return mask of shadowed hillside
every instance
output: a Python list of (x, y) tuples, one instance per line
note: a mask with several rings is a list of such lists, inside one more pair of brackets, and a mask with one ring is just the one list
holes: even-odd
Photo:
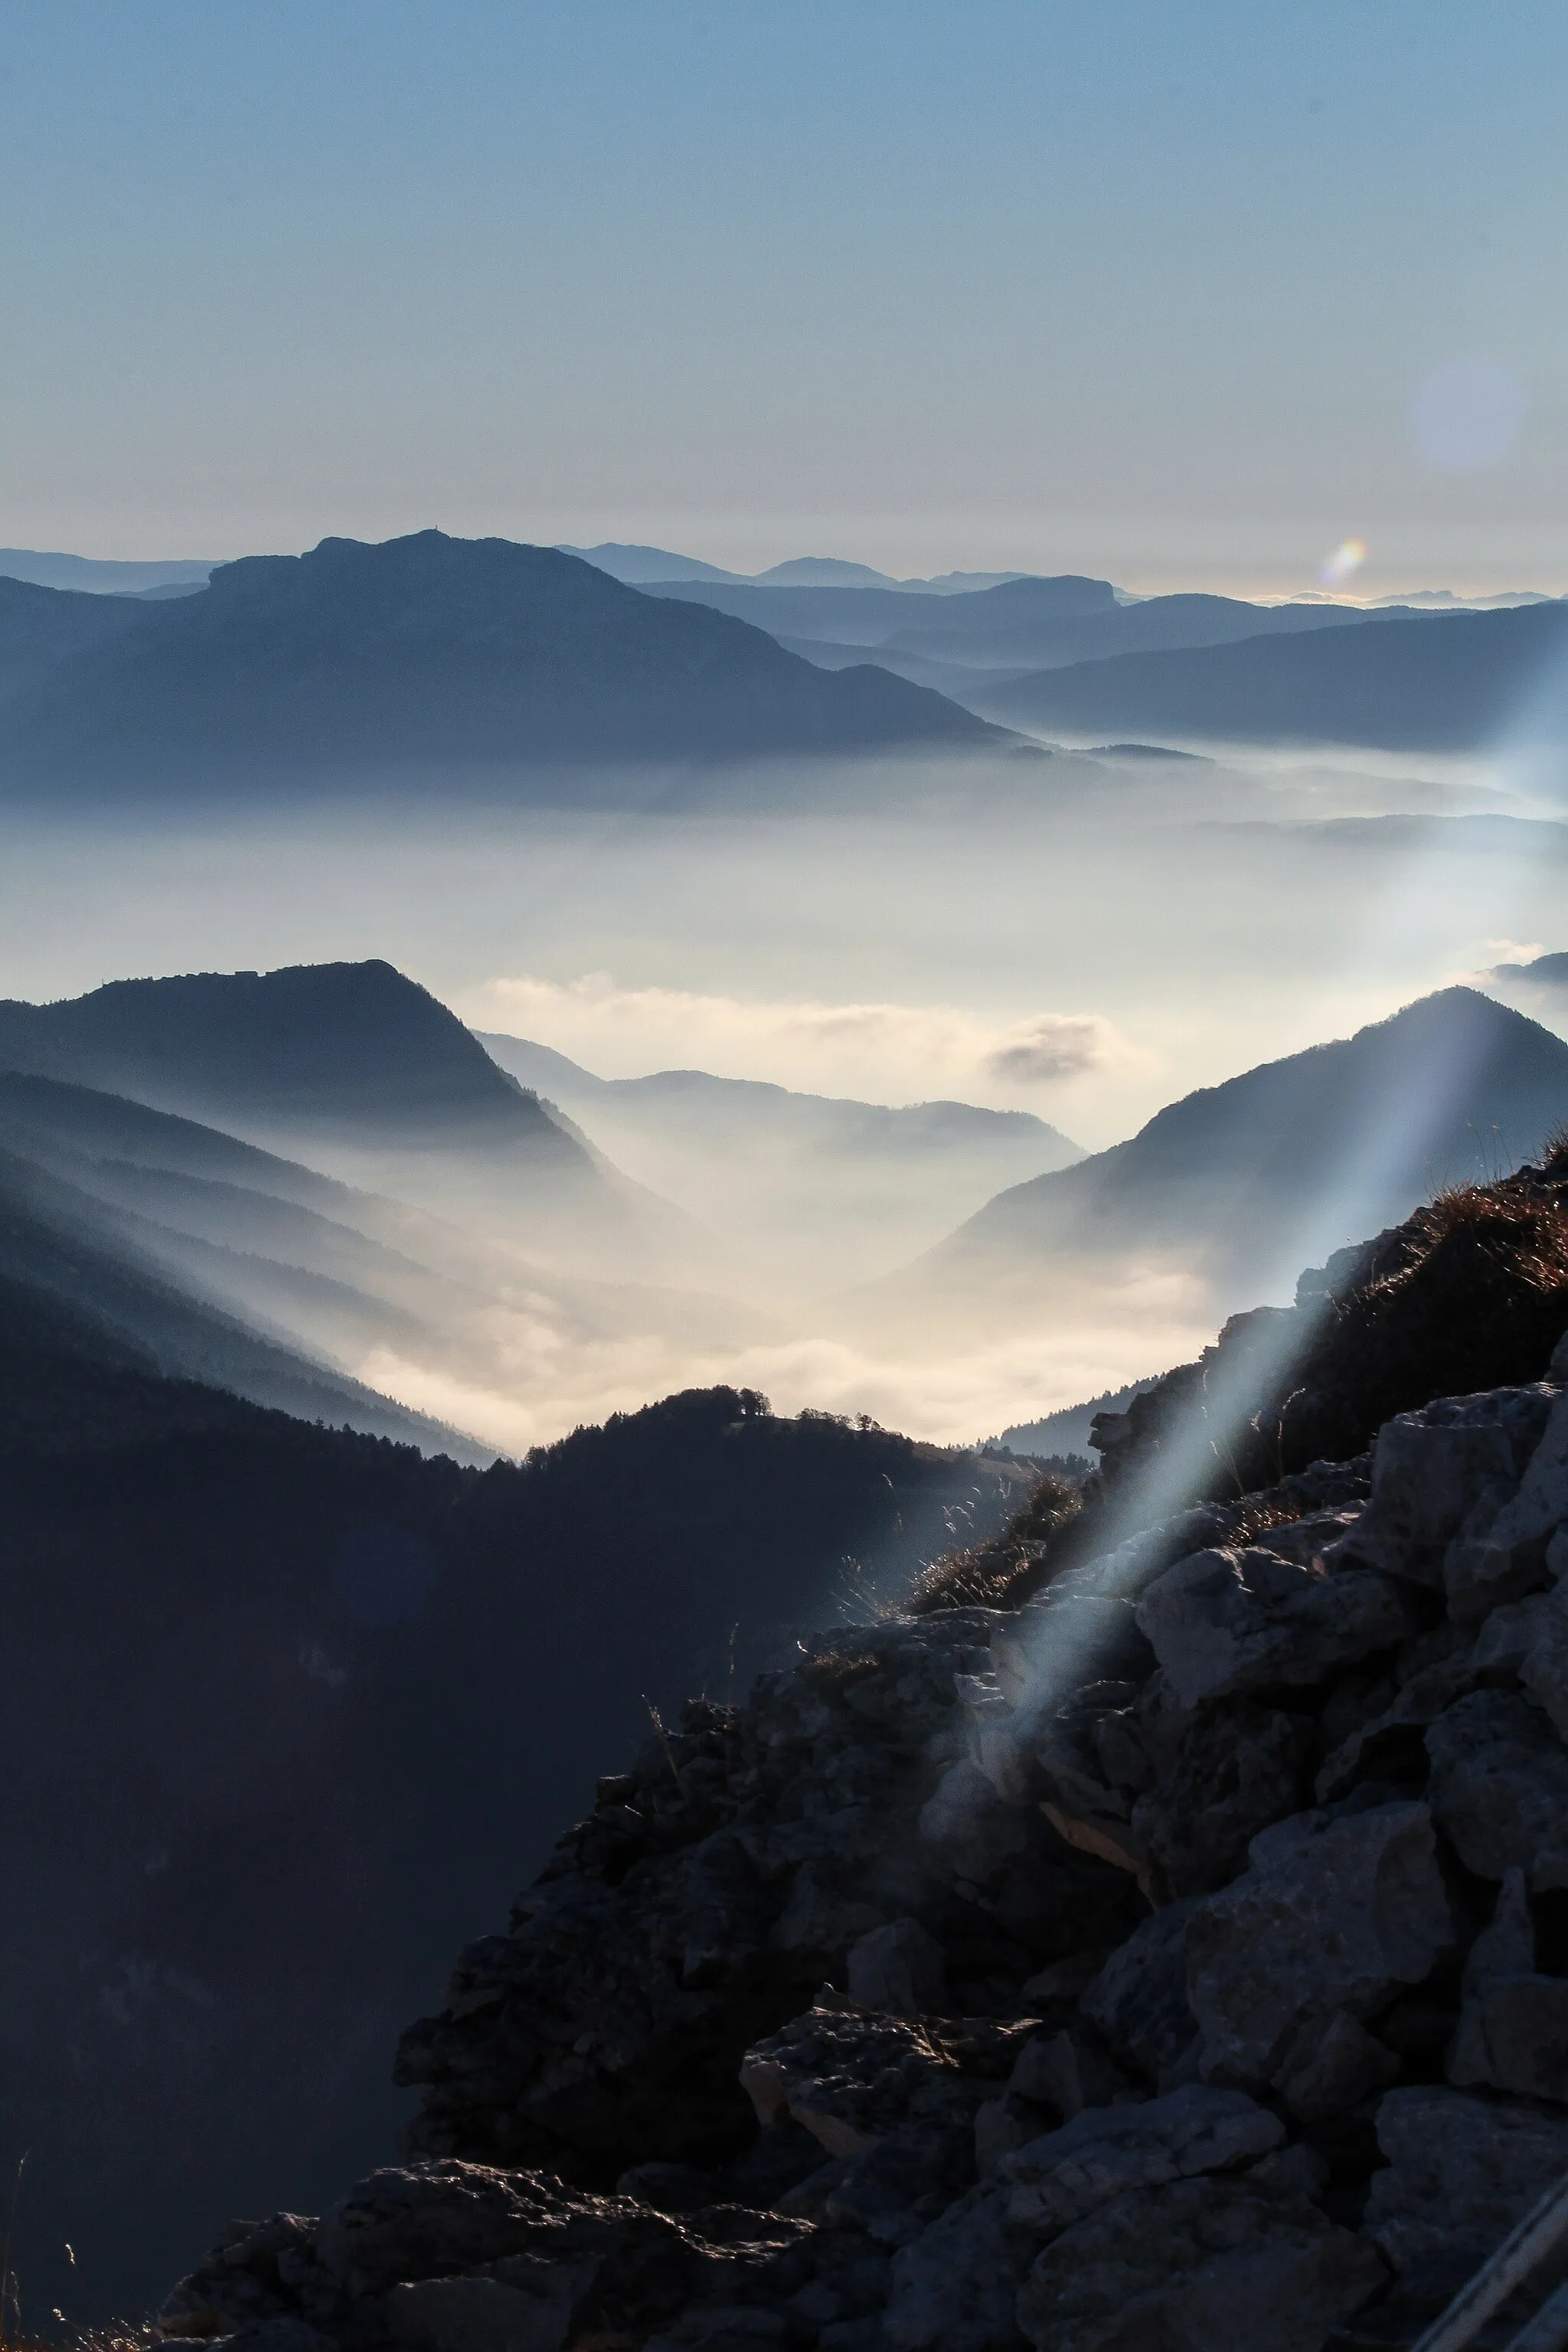
[(1488, 1177), (1531, 1154), (1568, 1115), (1568, 1045), (1535, 1023), (1468, 988), (1445, 990), (1351, 1037), (1271, 1063), (1167, 1107), (1127, 1142), (1002, 1193), (905, 1274), (861, 1293), (856, 1307), (907, 1319), (937, 1307), (973, 1328), (1040, 1313), (1043, 1296), (1132, 1264), (1181, 1265), (1214, 1286), (1223, 1301), (1287, 1284), (1303, 1261), (1323, 1258), (1358, 1232), (1393, 1222), (1444, 1185)]
[(1531, 736), (1561, 740), (1568, 727), (1568, 606), (1549, 603), (1511, 610), (1387, 619), (1356, 629), (1317, 625), (1298, 635), (1250, 636), (1242, 644), (1123, 655), (1016, 680), (987, 692), (984, 708), (1005, 723), (1078, 734), (1150, 734), (1192, 740), (1320, 741), (1454, 751), (1483, 749), (1517, 726)]
[(61, 2299), (77, 2317), (130, 2309), (156, 2294), (187, 2243), (236, 2213), (311, 2203), (391, 2144), (400, 2104), (386, 2084), (397, 2029), (438, 1994), (451, 1950), (537, 1866), (559, 1822), (590, 1804), (595, 1774), (637, 1754), (660, 1709), (705, 1685), (719, 1696), (788, 1650), (796, 1628), (832, 1610), (847, 1555), (896, 1588), (961, 1525), (988, 1530), (1019, 1493), (1019, 1469), (821, 1418), (776, 1421), (758, 1396), (725, 1390), (687, 1393), (488, 1473), (261, 1411), (194, 1383), (156, 1379), (145, 1356), (87, 1313), (0, 1276), (0, 1581), (10, 1693), (0, 1726), (0, 1852), (9, 1924), (0, 1964), (0, 2167), (31, 2150), (14, 2259), (40, 2310)]

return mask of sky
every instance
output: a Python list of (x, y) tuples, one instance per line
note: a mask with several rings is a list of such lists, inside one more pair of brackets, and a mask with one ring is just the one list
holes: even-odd
[(0, 543), (120, 557), (223, 556), (426, 527), (544, 541), (649, 540), (745, 570), (803, 552), (846, 554), (907, 575), (959, 567), (1091, 570), (1142, 589), (1190, 583), (1279, 593), (1336, 580), (1360, 589), (1568, 587), (1559, 528), (1568, 480), (1568, 341), (1563, 328), (1568, 13), (1552, 0), (336, 0), (330, 9), (292, 0), (3, 0), (0, 34)]

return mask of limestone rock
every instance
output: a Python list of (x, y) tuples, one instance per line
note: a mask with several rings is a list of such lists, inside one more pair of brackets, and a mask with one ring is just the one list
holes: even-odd
[(1450, 2081), (1462, 2086), (1489, 2084), (1496, 2089), (1568, 2105), (1568, 1979), (1532, 1973), (1489, 1978), (1467, 1998), (1447, 2067)]
[(815, 2136), (829, 2157), (853, 2158), (913, 2123), (942, 2128), (969, 2147), (976, 2107), (1004, 2084), (1030, 2027), (978, 2020), (944, 2023), (909, 2021), (857, 2010), (847, 2001), (834, 2008), (820, 2004), (746, 2053), (741, 2078), (764, 2126), (786, 2113)]
[(1568, 1398), (1558, 1397), (1515, 1492), (1494, 1510), (1478, 1513), (1479, 1524), (1461, 1532), (1450, 1544), (1445, 1557), (1444, 1574), (1452, 1615), (1477, 1619), (1500, 1598), (1505, 1599), (1543, 1580), (1548, 1547), (1557, 1529), (1568, 1519)]
[(1240, 2093), (1194, 2084), (1142, 2105), (1085, 2110), (1065, 2126), (1002, 2159), (997, 2179), (1008, 2188), (1008, 2219), (1038, 2237), (1050, 2236), (1127, 2190), (1154, 2187), (1191, 2175), (1231, 2169), (1268, 2153), (1285, 2137), (1279, 2119)]
[(905, 1917), (871, 1931), (851, 1947), (847, 1958), (847, 1983), (849, 1998), (862, 2008), (907, 2018), (942, 2010), (946, 1959), (942, 1948), (917, 1920)]
[(1523, 1871), (1515, 1865), (1505, 1872), (1491, 1920), (1477, 1938), (1467, 1959), (1463, 1981), (1466, 1995), (1476, 1993), (1496, 1979), (1534, 1974), (1537, 1963), (1536, 1934)]
[(1032, 2035), (1019, 2053), (1009, 2081), (1009, 2093), (1037, 2107), (1050, 2110), (1064, 2122), (1069, 2122), (1086, 2108), (1102, 2107), (1142, 2096), (1117, 2065), (1100, 2037), (1080, 2019), (1075, 2019), (1070, 2024), (1053, 2032)]
[(1188, 2000), (1186, 1934), (1191, 1921), (1200, 1906), (1196, 1897), (1170, 1905), (1147, 1918), (1111, 1958), (1081, 2000), (1082, 2013), (1102, 2032), (1112, 2049), (1159, 2087), (1175, 2087), (1170, 2078), (1198, 2044), (1198, 2023)]
[(1201, 2066), (1205, 2079), (1247, 2085), (1281, 2084), (1310, 2065), (1313, 2053), (1341, 2011), (1358, 2022), (1369, 2018), (1402, 1986), (1421, 1983), (1454, 1941), (1454, 1927), (1436, 1857), (1431, 1816), (1424, 1803), (1397, 1801), (1339, 1818), (1311, 1813), (1278, 1825), (1253, 1842), (1253, 1867), (1232, 1886), (1197, 1905), (1186, 1927), (1187, 1992), (1203, 2036)]
[(1373, 1452), (1371, 1500), (1365, 1514), (1342, 1541), (1342, 1558), (1441, 1587), (1445, 1553), (1476, 1509), (1493, 1510), (1515, 1493), (1556, 1401), (1555, 1391), (1543, 1383), (1443, 1400), (1396, 1416), (1381, 1427)]
[(564, 2341), (573, 2306), (595, 2267), (591, 2261), (584, 2263), (550, 2265), (542, 2274), (537, 2293), (489, 2276), (449, 2276), (395, 2285), (386, 2298), (386, 2323), (394, 2342), (424, 2352), (557, 2352)]
[(1023, 2344), (1015, 2317), (1016, 2296), (1035, 2250), (1033, 2242), (1007, 2222), (1005, 2191), (977, 2189), (952, 2208), (893, 2259), (890, 2293), (883, 2319), (883, 2340), (892, 2352), (1008, 2352)]
[(1163, 1902), (1217, 1890), (1245, 1867), (1248, 1846), (1258, 1831), (1299, 1811), (1310, 1797), (1310, 1766), (1314, 1727), (1310, 1717), (1244, 1697), (1204, 1708), (1184, 1736), (1173, 1764), (1131, 1808), (1131, 1828), (1147, 1858), (1152, 1892)]
[(1067, 2231), (1037, 2259), (1017, 2298), (1018, 2325), (1036, 2352), (1183, 2352), (1188, 2347), (1246, 2347), (1246, 2352), (1320, 2352), (1328, 2334), (1383, 2285), (1388, 2274), (1374, 2250), (1300, 2197), (1278, 2196), (1246, 2179), (1202, 2179), (1123, 2195)]
[(1563, 1883), (1552, 1874), (1552, 1858), (1568, 1851), (1568, 1752), (1542, 1707), (1521, 1694), (1479, 1689), (1439, 1716), (1425, 1737), (1432, 1765), (1429, 1797), (1434, 1817), (1468, 1868), (1482, 1878), (1500, 1879), (1510, 1866), (1522, 1867), (1534, 1885)]
[[(1376, 1651), (1393, 1648), (1418, 1632), (1424, 1622), (1413, 1592), (1377, 1570), (1347, 1567), (1331, 1574), (1310, 1558), (1302, 1562), (1261, 1543), (1243, 1549), (1201, 1551), (1170, 1568), (1149, 1588), (1137, 1610), (1137, 1623), (1150, 1639), (1162, 1669), (1184, 1706), (1279, 1685), (1311, 1685)], [(1338, 1515), (1329, 1515), (1336, 1531), (1342, 1531)]]
[(1531, 2105), (1477, 2096), (1464, 2090), (1411, 2085), (1385, 2094), (1377, 2110), (1377, 2137), (1388, 2164), (1373, 2174), (1364, 2230), (1400, 2272), (1437, 2257), (1449, 2257), (1463, 2270), (1476, 2265), (1568, 2168), (1568, 2118)]

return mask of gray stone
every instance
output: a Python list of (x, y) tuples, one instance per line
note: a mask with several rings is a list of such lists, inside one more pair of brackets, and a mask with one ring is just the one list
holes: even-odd
[[(545, 2244), (580, 2209), (570, 2194), (540, 2176), (507, 2173), (488, 2167), (450, 2160), (377, 2170), (360, 2182), (321, 2220), (315, 2234), (315, 2254), (323, 2270), (355, 2295), (375, 2294), (399, 2282), (447, 2275)], [(624, 2201), (602, 2200), (607, 2214), (632, 2210)]]
[(1522, 1867), (1534, 1885), (1560, 1882), (1552, 1875), (1552, 1860), (1568, 1845), (1568, 1753), (1542, 1708), (1521, 1694), (1480, 1689), (1459, 1701), (1432, 1724), (1425, 1738), (1432, 1766), (1428, 1794), (1435, 1819), (1468, 1868), (1481, 1877), (1500, 1880), (1510, 1866)]
[(1377, 2137), (1388, 2164), (1373, 2173), (1364, 2228), (1400, 2272), (1441, 2256), (1461, 2257), (1472, 2265), (1493, 2249), (1552, 2182), (1568, 2171), (1568, 2118), (1524, 2104), (1485, 2098), (1457, 2089), (1412, 2085), (1387, 2092), (1377, 2109)]
[(1197, 2045), (1198, 2027), (1187, 1999), (1186, 1931), (1200, 1903), (1192, 1898), (1169, 1905), (1145, 1920), (1110, 1958), (1081, 2000), (1081, 2011), (1104, 2034), (1112, 2050), (1160, 2087), (1174, 2087), (1167, 2079)]
[(1424, 1803), (1395, 1802), (1340, 1818), (1310, 1813), (1280, 1824), (1253, 1842), (1253, 1866), (1242, 1879), (1196, 1906), (1186, 1928), (1187, 1997), (1203, 2035), (1201, 2067), (1205, 2078), (1247, 2085), (1277, 2084), (1308, 2067), (1338, 2011), (1366, 2020), (1400, 1987), (1421, 1983), (1453, 1941), (1453, 1921), (1437, 1862), (1431, 1817)]
[(796, 1873), (786, 1906), (771, 1931), (770, 1943), (781, 1952), (841, 1953), (853, 1942), (885, 1921), (879, 1906), (835, 1886), (817, 1864), (804, 1863)]
[[(746, 2053), (740, 2081), (764, 2126), (788, 2115), (815, 2137), (830, 2158), (855, 2158), (913, 2123), (943, 2130), (971, 2147), (974, 2110), (1000, 2086), (1026, 2030), (972, 2021), (955, 2047), (937, 2026), (857, 2010), (847, 2000), (830, 2007), (824, 2001)], [(966, 2072), (961, 2060), (966, 2053), (991, 2066), (993, 2079)], [(975, 2053), (976, 2041), (989, 2047)]]
[(1213, 1549), (1180, 1561), (1154, 1581), (1138, 1606), (1137, 1622), (1152, 1644), (1161, 1667), (1184, 1706), (1281, 1685), (1311, 1685), (1377, 1651), (1394, 1648), (1419, 1631), (1422, 1622), (1415, 1597), (1394, 1580), (1373, 1570), (1348, 1567), (1328, 1574), (1319, 1561), (1294, 1559), (1263, 1543), (1240, 1549)]
[[(1033, 1790), (999, 1786), (979, 1764), (966, 1758), (953, 1764), (943, 1774), (918, 1815), (919, 1842), (963, 1878), (980, 1885), (1028, 1845), (1028, 1828), (1016, 1808), (1032, 1800)], [(1021, 1749), (1017, 1751), (1018, 1769), (1027, 1772), (1031, 1761)]]
[(1008, 2219), (1038, 2237), (1052, 2235), (1129, 2189), (1154, 2187), (1192, 2175), (1236, 2168), (1269, 2152), (1285, 2137), (1279, 2119), (1238, 2092), (1193, 2084), (1142, 2105), (1086, 2110), (1067, 2125), (1003, 2158), (997, 2178), (1008, 2189)]
[(1536, 1937), (1524, 1873), (1516, 1865), (1505, 1872), (1490, 1923), (1477, 1938), (1467, 1959), (1463, 1982), (1466, 1995), (1477, 1992), (1495, 1979), (1533, 1974), (1536, 1968)]
[(1217, 2352), (1222, 2346), (1249, 2352), (1320, 2352), (1326, 2337), (1385, 2283), (1387, 2273), (1374, 2250), (1301, 2198), (1276, 2194), (1250, 2180), (1202, 2179), (1123, 2195), (1066, 2231), (1037, 2259), (1017, 2298), (1017, 2322), (1036, 2352)]
[(1447, 2068), (1450, 2081), (1462, 2086), (1485, 2084), (1517, 2095), (1568, 2104), (1568, 1980), (1531, 1973), (1488, 1979), (1467, 1999)]
[(941, 2010), (945, 1979), (945, 1956), (942, 1948), (917, 1920), (904, 1917), (870, 1931), (851, 1947), (847, 1960), (847, 1987), (850, 1999), (863, 2008), (907, 2017)]
[(1540, 1384), (1436, 1401), (1418, 1410), (1396, 1416), (1380, 1429), (1373, 1452), (1371, 1503), (1341, 1546), (1339, 1557), (1440, 1587), (1444, 1556), (1482, 1495), (1489, 1489), (1498, 1506), (1515, 1492), (1556, 1400), (1553, 1390)]
[(1340, 2008), (1320, 2030), (1297, 2035), (1278, 2086), (1283, 2102), (1296, 2118), (1310, 2124), (1349, 2111), (1371, 2093), (1386, 2088), (1400, 2072), (1398, 2056), (1362, 2026), (1347, 2009)]
[(592, 2277), (595, 2265), (591, 2263), (553, 2264), (542, 2271), (537, 2294), (489, 2277), (456, 2276), (398, 2284), (389, 2292), (385, 2305), (388, 2329), (398, 2345), (430, 2347), (430, 2352), (560, 2352), (574, 2304)]
[(1521, 1612), (1530, 1612), (1523, 1628), (1528, 1643), (1517, 1670), (1524, 1687), (1546, 1711), (1560, 1737), (1568, 1741), (1568, 1593), (1560, 1588), (1521, 1605)]
[(1053, 2112), (1064, 2121), (1069, 2121), (1086, 2108), (1100, 2107), (1144, 2095), (1132, 2087), (1097, 2033), (1078, 2020), (1053, 2033), (1032, 2036), (1020, 2053), (1009, 2081), (1010, 2093)]
[(1230, 1882), (1244, 1866), (1252, 1837), (1269, 1824), (1298, 1811), (1310, 1799), (1313, 1726), (1311, 1718), (1243, 1697), (1205, 1707), (1191, 1725), (1169, 1769), (1132, 1807), (1131, 1829), (1147, 1858), (1152, 1892), (1163, 1902), (1210, 1893)]
[(1034, 2249), (1030, 2240), (1006, 2221), (1006, 2191), (985, 2187), (970, 2192), (894, 2256), (890, 2293), (882, 2321), (883, 2339), (890, 2352), (1005, 2352), (1019, 2342), (1015, 2319), (1015, 2300)]
[(1548, 1547), (1554, 1533), (1568, 1518), (1568, 1398), (1557, 1398), (1516, 1491), (1477, 1528), (1463, 1532), (1451, 1542), (1445, 1558), (1444, 1573), (1451, 1613), (1457, 1618), (1479, 1618), (1497, 1599), (1506, 1599), (1543, 1580)]

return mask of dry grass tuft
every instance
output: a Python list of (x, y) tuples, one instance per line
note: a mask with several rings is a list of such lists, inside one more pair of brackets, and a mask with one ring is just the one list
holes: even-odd
[(955, 1550), (929, 1564), (914, 1580), (907, 1605), (914, 1615), (961, 1607), (1014, 1608), (1031, 1595), (1045, 1580), (1048, 1558), (1059, 1538), (1083, 1510), (1083, 1496), (1078, 1485), (1048, 1471), (1035, 1483), (1026, 1502), (997, 1535), (985, 1543)]

